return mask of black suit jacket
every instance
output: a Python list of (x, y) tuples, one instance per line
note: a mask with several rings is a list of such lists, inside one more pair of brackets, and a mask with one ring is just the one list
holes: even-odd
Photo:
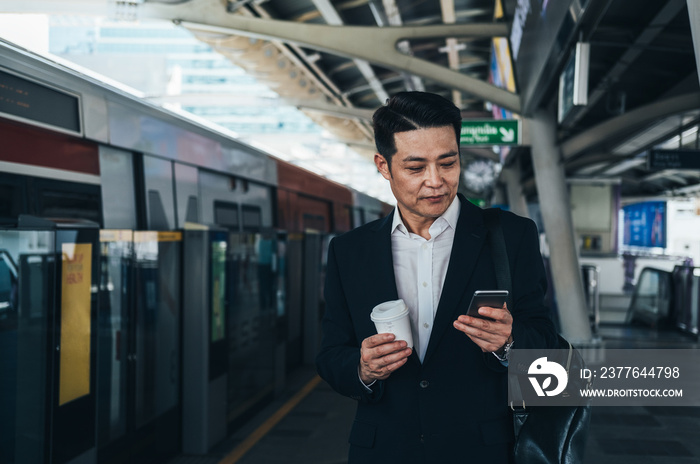
[[(361, 341), (377, 333), (369, 314), (375, 305), (398, 298), (393, 267), (390, 232), (393, 214), (337, 237), (330, 242), (325, 290), (326, 310), (323, 320), (323, 339), (317, 362), (318, 372), (337, 392), (358, 400), (357, 412), (350, 436), (349, 464), (362, 463), (483, 463), (496, 464), (509, 462), (513, 438), (512, 421), (507, 403), (507, 370), (491, 353), (485, 353), (464, 334), (451, 325), (458, 315), (464, 314), (474, 291), (497, 289), (496, 277), (481, 210), (460, 196), (461, 208), (447, 273), (423, 364), (415, 354), (386, 380), (376, 382), (369, 393), (358, 378)], [(533, 222), (510, 213), (501, 212), (501, 221), (512, 273), (513, 337), (517, 348), (554, 347), (556, 333), (543, 300), (546, 284), (536, 227)]]

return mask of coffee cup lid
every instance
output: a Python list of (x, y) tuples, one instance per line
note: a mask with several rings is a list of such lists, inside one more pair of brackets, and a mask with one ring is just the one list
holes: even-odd
[(371, 314), (371, 319), (374, 321), (382, 321), (403, 316), (409, 310), (402, 299), (398, 299), (382, 303), (374, 307)]

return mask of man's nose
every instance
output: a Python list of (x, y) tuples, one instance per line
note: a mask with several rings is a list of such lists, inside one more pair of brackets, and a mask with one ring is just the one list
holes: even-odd
[(441, 187), (443, 180), (439, 170), (436, 166), (431, 166), (426, 169), (426, 177), (425, 182), (426, 186), (433, 187)]

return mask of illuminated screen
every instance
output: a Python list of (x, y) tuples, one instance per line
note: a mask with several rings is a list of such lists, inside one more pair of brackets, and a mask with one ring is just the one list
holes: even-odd
[(79, 103), (78, 97), (51, 88), (2, 71), (0, 71), (0, 112), (10, 116), (75, 132), (80, 134)]
[(633, 204), (623, 207), (624, 217), (624, 233), (623, 244), (629, 246), (666, 248), (667, 243), (666, 232), (666, 226), (667, 210), (665, 202), (658, 201)]

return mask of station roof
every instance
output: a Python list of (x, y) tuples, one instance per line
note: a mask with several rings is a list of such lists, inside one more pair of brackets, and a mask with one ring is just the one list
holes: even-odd
[[(125, 18), (158, 18), (173, 21), (264, 82), (322, 126), (370, 158), (374, 151), (369, 117), (390, 95), (403, 90), (427, 90), (452, 99), (462, 110), (464, 118), (492, 118), (493, 104), (526, 119), (536, 108), (556, 109), (560, 77), (578, 42), (589, 43), (588, 103), (571, 109), (557, 127), (562, 159), (568, 177), (620, 183), (624, 197), (700, 195), (700, 171), (671, 163), (650, 166), (648, 160), (652, 149), (697, 149), (700, 114), (700, 88), (690, 22), (700, 22), (700, 15), (684, 0), (502, 0), (377, 0), (147, 0), (110, 3), (108, 14)], [(488, 176), (483, 162), (520, 163), (526, 195), (536, 194), (529, 146), (514, 147), (504, 160), (490, 148), (463, 148), (465, 170), (474, 169), (471, 177)], [(515, 93), (489, 83), (492, 62), (492, 37), (509, 37), (515, 72)], [(71, 8), (88, 11), (108, 8), (85, 0), (16, 3), (14, 11), (65, 12)]]

